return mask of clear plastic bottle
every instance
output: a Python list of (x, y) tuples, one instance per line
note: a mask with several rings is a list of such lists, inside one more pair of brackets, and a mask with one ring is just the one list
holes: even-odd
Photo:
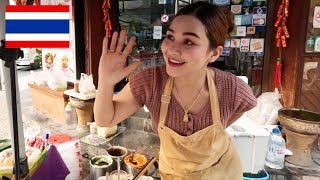
[(66, 128), (70, 130), (73, 129), (75, 129), (77, 125), (77, 116), (74, 108), (69, 101), (67, 105), (66, 105), (64, 110), (65, 114), (65, 118), (66, 126), (67, 126)]
[(284, 168), (284, 163), (285, 155), (286, 145), (285, 141), (282, 136), (279, 129), (278, 128), (274, 128), (270, 137), (269, 136), (268, 148), (266, 156), (266, 160), (265, 165), (273, 169), (280, 169)]

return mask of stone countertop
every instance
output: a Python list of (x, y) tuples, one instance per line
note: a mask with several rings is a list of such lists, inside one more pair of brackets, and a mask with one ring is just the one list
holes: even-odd
[[(145, 149), (152, 146), (152, 148), (147, 154), (150, 159), (154, 156), (157, 156), (160, 148), (160, 141), (158, 136), (154, 133), (152, 131), (150, 124), (150, 119), (146, 118), (135, 118), (131, 117), (120, 124), (127, 128), (120, 134), (111, 140), (110, 143), (112, 145), (118, 145), (123, 146), (130, 150), (135, 149)], [(301, 179), (302, 175), (294, 175), (286, 168), (280, 170), (276, 170), (272, 169), (266, 167), (266, 169), (269, 174), (271, 178), (269, 179), (275, 178), (281, 180), (288, 180), (293, 179), (298, 177)], [(110, 146), (106, 144), (98, 147), (82, 143), (81, 142), (81, 148), (82, 154), (88, 153), (88, 149), (91, 153), (100, 154), (106, 154), (106, 149)], [(90, 174), (89, 159), (84, 157), (83, 157), (83, 177), (85, 178)]]

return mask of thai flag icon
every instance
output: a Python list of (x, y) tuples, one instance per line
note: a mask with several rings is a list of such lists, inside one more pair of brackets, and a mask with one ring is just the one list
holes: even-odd
[(69, 6), (60, 5), (58, 6), (49, 5), (47, 6), (42, 5), (40, 6), (6, 6), (6, 11), (5, 15), (6, 21), (6, 35), (5, 33), (6, 47), (9, 48), (70, 48), (70, 13)]

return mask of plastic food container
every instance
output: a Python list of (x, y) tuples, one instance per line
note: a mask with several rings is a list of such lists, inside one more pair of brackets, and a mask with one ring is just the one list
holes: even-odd
[(226, 130), (235, 145), (240, 157), (242, 164), (244, 173), (249, 173), (256, 174), (260, 171), (264, 169), (265, 160), (270, 132), (265, 128), (261, 126), (252, 126), (244, 124), (238, 123), (240, 124), (234, 124), (227, 128)]

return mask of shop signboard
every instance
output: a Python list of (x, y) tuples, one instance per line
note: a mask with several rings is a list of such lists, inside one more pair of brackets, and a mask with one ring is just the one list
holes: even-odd
[(316, 6), (314, 10), (313, 26), (313, 28), (320, 28), (320, 6)]

